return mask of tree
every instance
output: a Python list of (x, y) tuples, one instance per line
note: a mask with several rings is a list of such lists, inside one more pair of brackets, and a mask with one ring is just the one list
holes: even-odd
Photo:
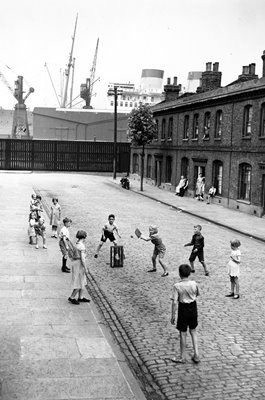
[(157, 127), (156, 123), (153, 118), (153, 114), (149, 106), (142, 104), (138, 108), (131, 110), (130, 116), (128, 120), (129, 136), (132, 144), (138, 146), (142, 146), (141, 159), (141, 183), (140, 190), (143, 191), (144, 164), (144, 160), (145, 152), (144, 154), (145, 145), (151, 143), (153, 139), (157, 138)]

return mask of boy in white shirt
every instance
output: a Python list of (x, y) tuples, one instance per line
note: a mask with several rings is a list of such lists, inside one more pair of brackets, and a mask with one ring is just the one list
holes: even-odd
[(66, 273), (70, 273), (71, 270), (67, 266), (68, 251), (69, 247), (68, 242), (69, 244), (70, 234), (68, 227), (69, 228), (72, 222), (72, 220), (67, 217), (63, 219), (63, 223), (64, 225), (61, 229), (59, 235), (59, 246), (63, 256), (62, 259), (62, 266), (61, 270)]

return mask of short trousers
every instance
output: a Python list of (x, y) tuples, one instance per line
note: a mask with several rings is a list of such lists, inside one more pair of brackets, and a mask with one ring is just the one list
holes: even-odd
[(195, 253), (193, 252), (190, 254), (189, 261), (193, 262), (196, 258), (197, 256), (200, 262), (204, 261), (204, 252), (203, 250), (199, 250), (199, 251)]
[(178, 315), (177, 324), (176, 328), (180, 331), (182, 332), (186, 332), (188, 327), (190, 328), (188, 329), (194, 329), (197, 327), (198, 323), (197, 309), (197, 305), (196, 301), (194, 301), (190, 303), (179, 303), (178, 308)]
[(160, 259), (164, 258), (166, 251), (167, 250), (159, 250), (156, 248), (154, 248), (153, 255), (154, 258), (158, 257)]
[[(68, 252), (66, 248), (65, 243), (63, 239), (60, 239), (59, 242), (59, 246), (61, 251), (63, 255), (64, 256), (68, 256)], [(67, 238), (66, 240), (68, 240)]]
[(101, 240), (102, 242), (106, 242), (108, 238), (111, 242), (115, 241), (115, 237), (113, 233), (106, 230), (104, 231), (104, 235), (102, 235)]

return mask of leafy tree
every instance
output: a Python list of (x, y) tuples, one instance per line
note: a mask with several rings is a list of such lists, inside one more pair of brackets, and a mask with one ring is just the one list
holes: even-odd
[(153, 118), (153, 114), (149, 106), (142, 104), (137, 107), (131, 111), (130, 116), (128, 120), (129, 136), (132, 144), (138, 146), (142, 146), (141, 159), (141, 185), (140, 190), (143, 191), (144, 164), (145, 149), (145, 145), (151, 143), (153, 139), (157, 138), (157, 126)]

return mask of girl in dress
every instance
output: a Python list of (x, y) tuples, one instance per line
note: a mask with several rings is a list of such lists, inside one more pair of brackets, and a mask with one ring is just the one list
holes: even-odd
[[(85, 290), (86, 280), (86, 255), (85, 240), (87, 236), (86, 232), (82, 230), (79, 230), (76, 235), (77, 240), (76, 247), (75, 245), (78, 254), (72, 262), (72, 292), (68, 300), (70, 302), (75, 305), (79, 305), (80, 302), (89, 302), (91, 301), (83, 296)], [(77, 294), (78, 298), (76, 299)]]
[(226, 297), (233, 297), (234, 299), (238, 299), (239, 297), (239, 288), (240, 262), (241, 253), (239, 249), (239, 248), (241, 244), (239, 240), (238, 239), (234, 239), (230, 241), (231, 247), (231, 251), (230, 260), (228, 263), (228, 273), (230, 277), (231, 286), (231, 290), (230, 294), (226, 295)]
[(28, 228), (29, 244), (33, 245), (35, 241), (36, 238), (35, 225), (37, 222), (37, 216), (35, 211), (34, 211), (29, 214), (29, 224)]
[(57, 238), (57, 231), (61, 221), (61, 207), (58, 202), (58, 200), (57, 198), (53, 198), (52, 200), (51, 213), (50, 220), (50, 224), (52, 227), (52, 233), (51, 237)]

